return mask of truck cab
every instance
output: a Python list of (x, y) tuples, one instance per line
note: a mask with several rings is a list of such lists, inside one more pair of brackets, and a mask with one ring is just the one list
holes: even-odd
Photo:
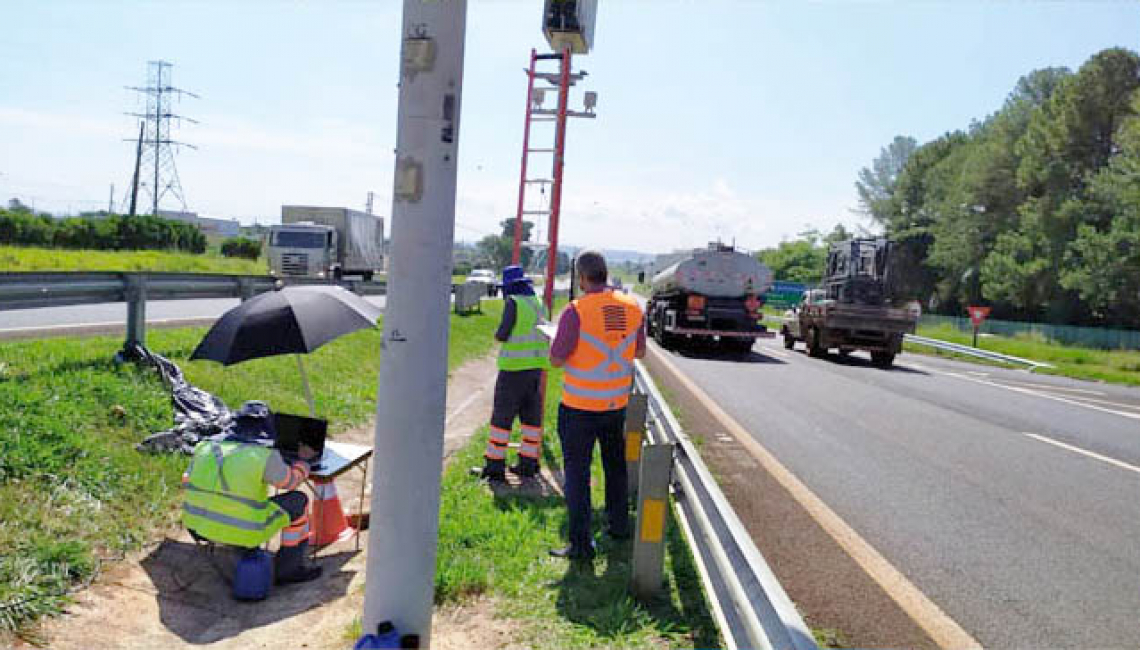
[(274, 225), (270, 230), (267, 252), (271, 275), (279, 277), (338, 277), (340, 269), (336, 262), (336, 254), (338, 243), (336, 230), (331, 226), (308, 223)]

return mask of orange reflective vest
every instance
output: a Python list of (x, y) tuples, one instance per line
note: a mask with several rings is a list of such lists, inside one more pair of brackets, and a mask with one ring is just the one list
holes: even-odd
[(642, 325), (642, 312), (633, 298), (621, 292), (604, 291), (600, 293), (587, 294), (571, 303), (578, 315), (580, 324), (578, 344), (564, 365), (562, 403), (568, 407), (590, 411), (609, 411), (626, 407), (632, 383), (638, 332)]

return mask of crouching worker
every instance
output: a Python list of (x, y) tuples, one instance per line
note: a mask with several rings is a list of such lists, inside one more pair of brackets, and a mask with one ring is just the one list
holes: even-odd
[[(278, 451), (266, 446), (232, 439), (222, 441), (204, 440), (195, 447), (190, 465), (183, 477), (186, 492), (181, 521), (191, 533), (212, 542), (250, 549), (257, 548), (281, 531), (281, 545), (274, 562), (276, 584), (310, 581), (320, 576), (321, 568), (306, 562), (309, 533), (307, 496), (297, 489), (309, 475), (309, 464), (301, 459), (288, 466)], [(269, 498), (268, 489), (271, 484), (285, 492)], [(314, 451), (302, 446), (302, 458), (312, 458)]]
[(502, 342), (498, 360), (498, 374), (494, 392), (493, 409), (482, 477), (494, 481), (505, 480), (506, 458), (511, 431), (516, 416), (521, 422), (522, 435), (517, 464), (509, 469), (523, 479), (538, 475), (543, 433), (542, 424), (541, 376), (548, 367), (549, 339), (537, 329), (543, 321), (542, 310), (531, 284), (519, 266), (508, 266), (503, 270), (502, 287), (505, 302), (502, 319), (494, 338)]

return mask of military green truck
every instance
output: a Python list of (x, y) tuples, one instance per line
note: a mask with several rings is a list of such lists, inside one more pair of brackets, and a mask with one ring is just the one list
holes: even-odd
[(890, 271), (892, 242), (882, 238), (860, 238), (833, 244), (829, 251), (824, 279), (819, 288), (806, 292), (801, 306), (787, 312), (781, 331), (785, 348), (792, 349), (797, 341), (803, 341), (811, 357), (826, 357), (833, 348), (843, 357), (857, 350), (869, 351), (874, 366), (889, 368), (901, 351), (904, 335), (915, 332), (920, 313), (919, 303), (912, 301), (902, 304), (892, 295)]

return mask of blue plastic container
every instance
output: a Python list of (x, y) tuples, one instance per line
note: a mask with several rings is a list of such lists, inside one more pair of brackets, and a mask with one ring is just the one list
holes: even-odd
[(400, 636), (391, 622), (385, 621), (378, 625), (377, 634), (367, 634), (360, 638), (353, 647), (353, 650), (399, 649), (401, 647), (400, 642)]
[(265, 599), (269, 594), (272, 582), (273, 567), (271, 554), (261, 549), (255, 549), (245, 554), (238, 563), (234, 573), (233, 586), (233, 597), (238, 600), (247, 601), (259, 601)]

